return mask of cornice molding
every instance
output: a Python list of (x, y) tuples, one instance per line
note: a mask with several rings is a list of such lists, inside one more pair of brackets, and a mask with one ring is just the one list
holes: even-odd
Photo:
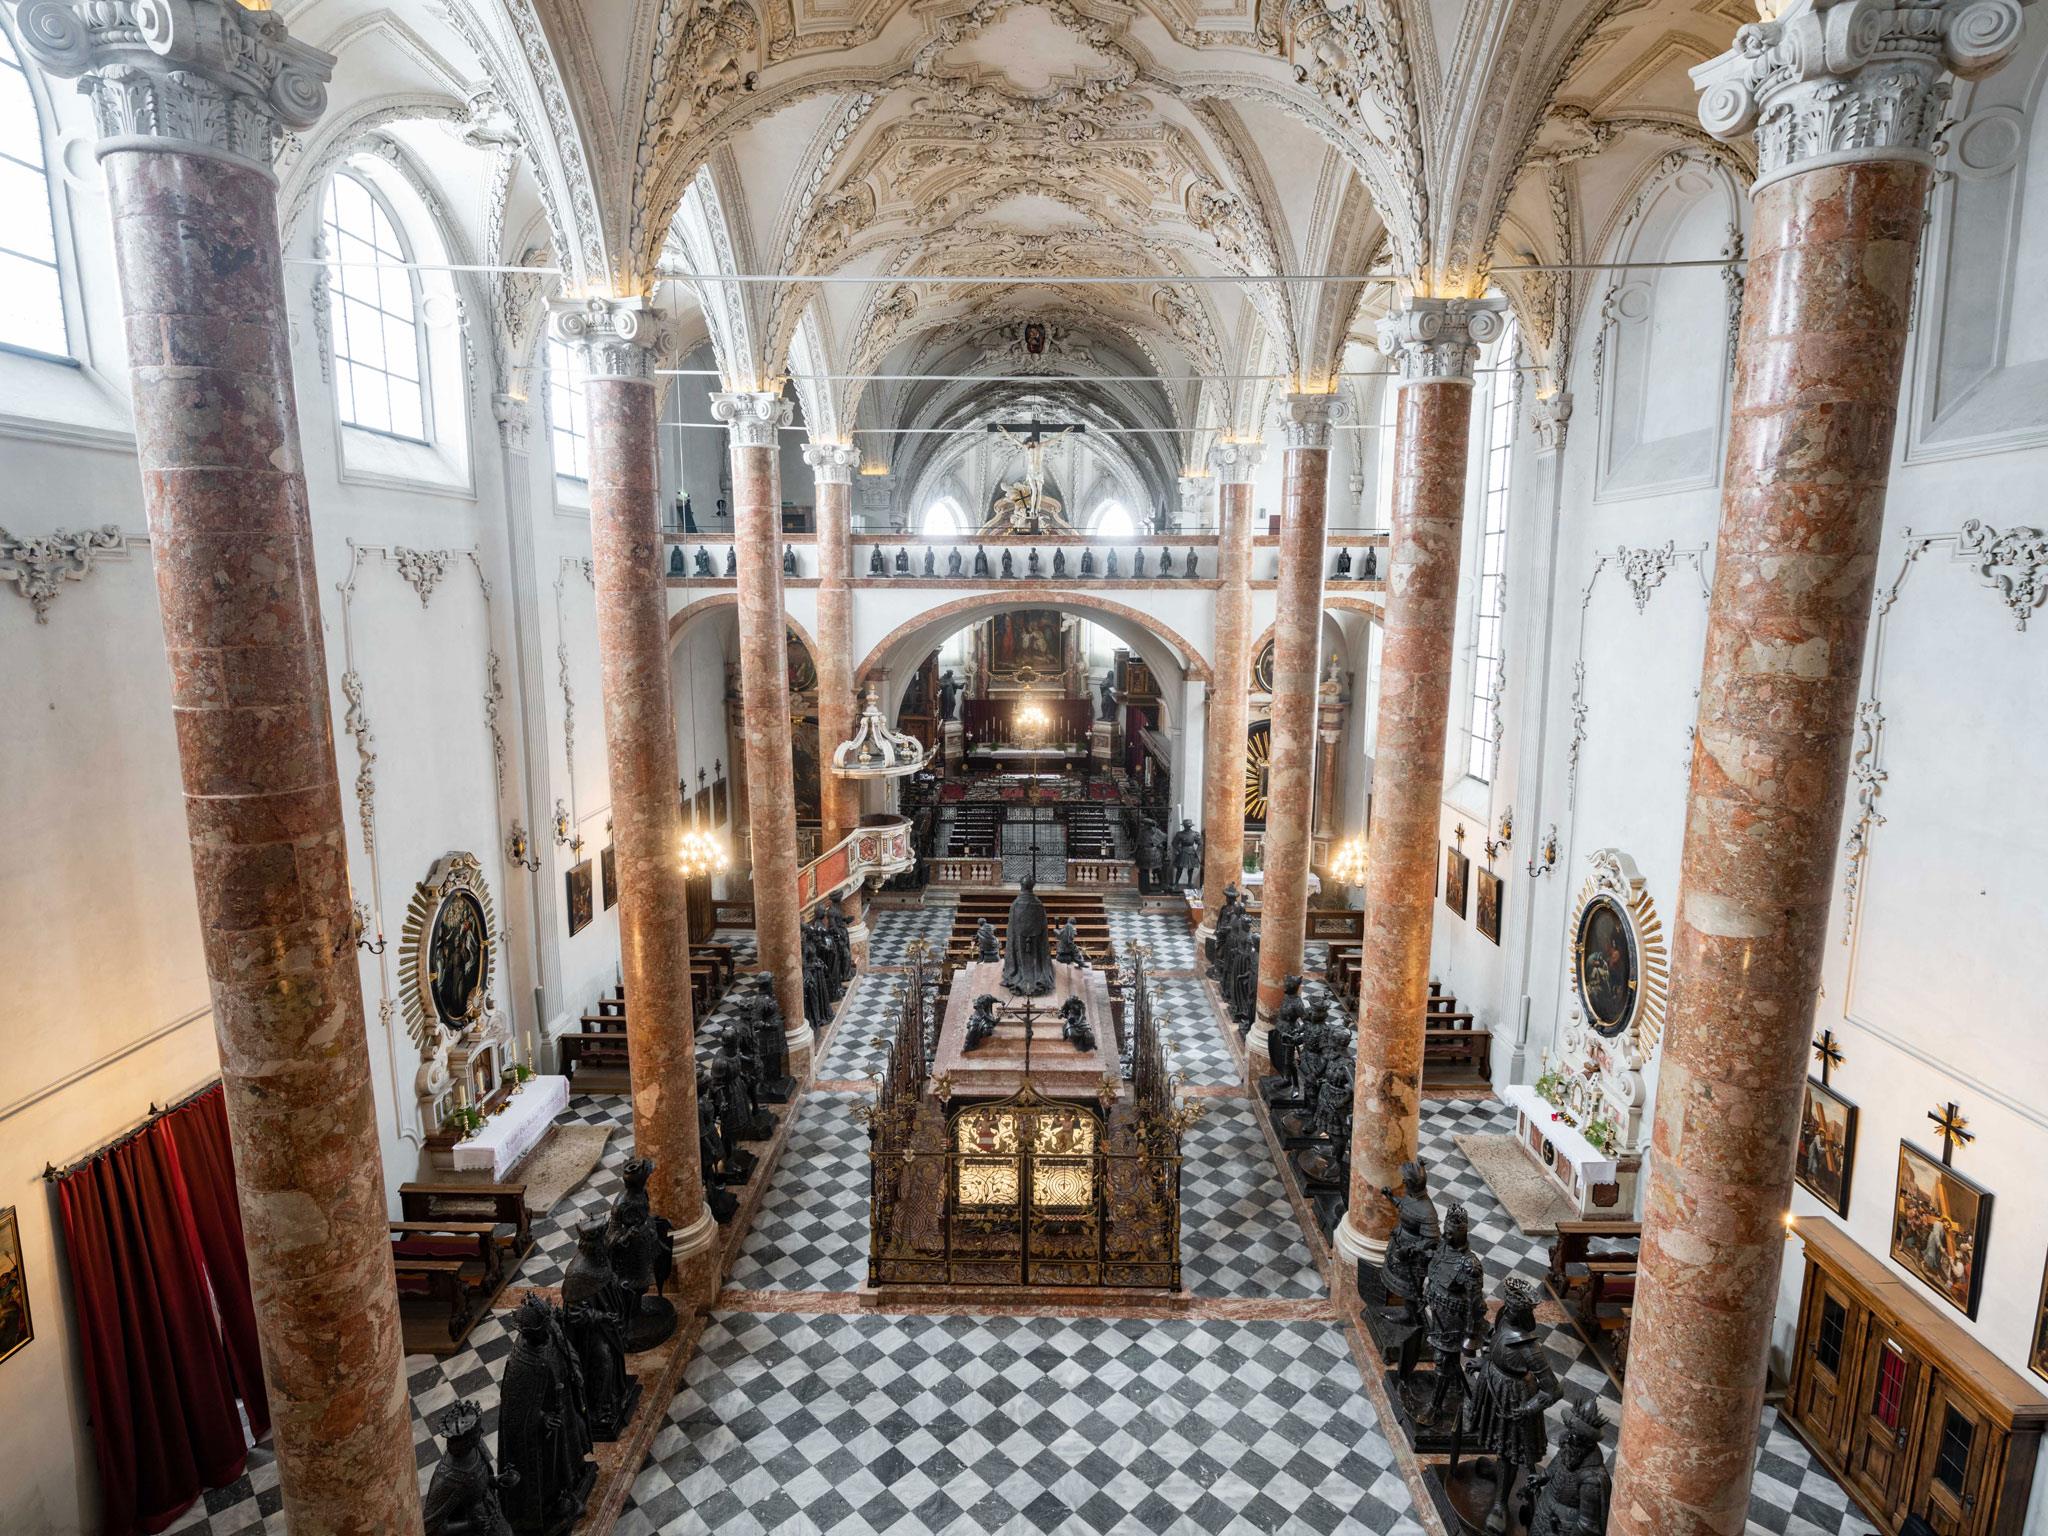
[(98, 155), (143, 149), (219, 159), (274, 179), (273, 156), (284, 133), (309, 128), (325, 111), (334, 56), (291, 39), (279, 15), (245, 9), (234, 0), (23, 0), (15, 15), (21, 48), (52, 76), (78, 79), (93, 105), (99, 132)]

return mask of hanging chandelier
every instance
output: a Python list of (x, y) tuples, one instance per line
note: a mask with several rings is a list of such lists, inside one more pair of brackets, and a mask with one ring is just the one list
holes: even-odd
[(891, 728), (884, 719), (875, 690), (871, 687), (866, 693), (864, 706), (853, 737), (832, 750), (831, 771), (840, 778), (877, 779), (907, 776), (922, 769), (926, 761), (925, 747), (915, 738)]
[(1333, 853), (1328, 868), (1328, 874), (1335, 883), (1348, 886), (1363, 887), (1366, 882), (1369, 863), (1367, 840), (1362, 836), (1354, 836), (1341, 843)]
[(729, 866), (729, 855), (722, 840), (716, 834), (697, 825), (693, 822), (682, 834), (679, 845), (679, 865), (685, 879), (700, 879), (725, 873)]

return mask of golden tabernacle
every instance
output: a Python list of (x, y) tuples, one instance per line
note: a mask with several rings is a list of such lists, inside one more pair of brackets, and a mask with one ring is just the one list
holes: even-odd
[(914, 963), (905, 983), (895, 1043), (871, 1115), (873, 1168), (870, 1288), (955, 1287), (1037, 1290), (1071, 1299), (1084, 1290), (1179, 1294), (1180, 1137), (1190, 1114), (1176, 1103), (1139, 960), (1123, 974), (1057, 964), (1050, 993), (1020, 998), (1002, 986), (997, 962), (958, 966), (943, 989), (923, 961)]

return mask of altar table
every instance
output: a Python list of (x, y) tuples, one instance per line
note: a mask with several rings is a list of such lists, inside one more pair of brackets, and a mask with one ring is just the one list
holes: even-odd
[(502, 1110), (489, 1118), (478, 1133), (456, 1144), (452, 1151), (452, 1165), (459, 1172), (486, 1172), (494, 1181), (501, 1178), (547, 1135), (555, 1119), (568, 1103), (568, 1078), (557, 1075), (534, 1076), (508, 1098)]

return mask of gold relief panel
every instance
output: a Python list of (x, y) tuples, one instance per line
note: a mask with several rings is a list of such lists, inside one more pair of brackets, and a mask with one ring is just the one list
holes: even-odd
[(1039, 1161), (1033, 1163), (1033, 1181), (1032, 1200), (1035, 1208), (1060, 1207), (1089, 1208), (1094, 1203), (1092, 1168), (1084, 1162), (1053, 1162)]
[(1019, 1115), (1014, 1109), (996, 1110), (970, 1110), (962, 1113), (957, 1120), (957, 1147), (962, 1154), (1015, 1154), (1020, 1150)]
[(1089, 1156), (1096, 1150), (1095, 1117), (1082, 1111), (1042, 1112), (1036, 1120), (1032, 1149), (1035, 1154)]
[(1019, 1199), (1019, 1170), (1014, 1160), (962, 1159), (958, 1169), (958, 1200), (964, 1206), (991, 1206), (1016, 1207)]

